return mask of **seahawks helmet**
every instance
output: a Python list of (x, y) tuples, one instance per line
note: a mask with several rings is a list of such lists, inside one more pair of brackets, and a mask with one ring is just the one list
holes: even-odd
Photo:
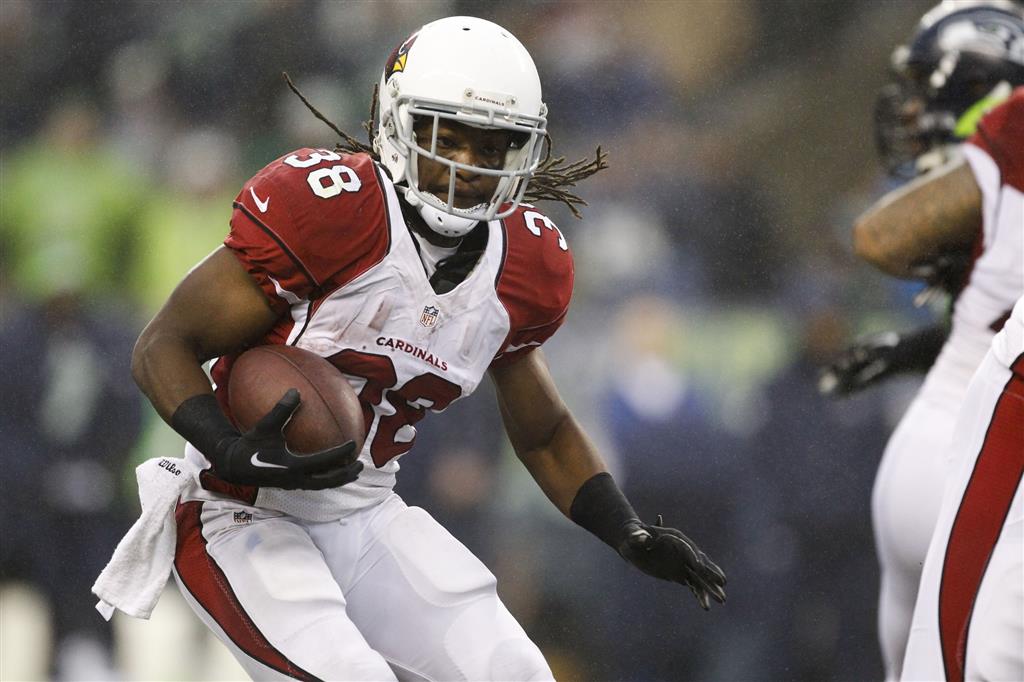
[(983, 114), (1008, 96), (1014, 86), (1024, 84), (1024, 8), (1009, 0), (945, 0), (923, 16), (909, 42), (896, 48), (892, 56), (892, 70), (897, 78), (882, 90), (876, 103), (875, 118), (876, 143), (884, 166), (891, 174), (907, 176), (923, 172), (947, 159), (949, 149), (972, 133)]
[[(379, 120), (373, 146), (396, 184), (405, 185), (405, 199), (417, 209), (428, 225), (443, 236), (464, 236), (478, 221), (505, 217), (515, 210), (539, 161), (546, 134), (547, 107), (542, 101), (540, 80), (534, 62), (526, 49), (510, 32), (491, 22), (473, 17), (449, 17), (426, 24), (399, 46), (388, 60), (379, 87)], [(441, 119), (484, 128), (511, 130), (513, 143), (500, 169), (473, 166), (447, 159), (437, 151), (437, 131)], [(455, 207), (455, 175), (458, 169), (500, 178), (494, 194), (485, 202), (466, 209)], [(447, 196), (437, 196), (418, 187), (418, 158), (426, 158), (448, 166), (450, 178)], [(418, 141), (413, 126), (417, 120), (433, 121), (433, 133), (423, 145)]]

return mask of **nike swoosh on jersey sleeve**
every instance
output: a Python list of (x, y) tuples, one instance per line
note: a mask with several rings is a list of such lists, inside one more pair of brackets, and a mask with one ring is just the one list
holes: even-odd
[[(224, 243), (234, 251), (248, 271), (261, 287), (275, 310), (282, 312), (296, 301), (290, 297), (281, 297), (281, 291), (287, 292), (301, 301), (327, 292), (350, 281), (380, 261), (390, 248), (387, 207), (380, 176), (372, 159), (364, 154), (343, 156), (304, 167), (291, 166), (284, 160), (311, 158), (317, 150), (301, 149), (272, 162), (253, 177), (235, 199), (230, 232)], [(354, 189), (326, 197), (314, 191), (319, 172), (332, 170), (345, 167), (346, 186)]]

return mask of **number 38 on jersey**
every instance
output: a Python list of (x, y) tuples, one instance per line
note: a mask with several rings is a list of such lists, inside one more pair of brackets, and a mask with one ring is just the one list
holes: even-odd
[[(310, 188), (316, 196), (326, 199), (332, 198), (344, 192), (358, 192), (362, 186), (362, 182), (356, 173), (349, 167), (342, 164), (315, 168), (307, 175), (307, 182)], [(321, 149), (310, 153), (307, 158), (303, 158), (296, 154), (285, 157), (282, 162), (294, 168), (304, 169), (318, 166), (323, 163), (341, 160), (341, 156), (335, 152), (328, 150)]]

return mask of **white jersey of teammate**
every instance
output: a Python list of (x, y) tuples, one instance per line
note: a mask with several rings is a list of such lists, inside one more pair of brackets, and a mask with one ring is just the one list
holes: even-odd
[[(250, 504), (315, 521), (332, 520), (385, 499), (394, 487), (399, 458), (413, 447), (416, 423), (429, 411), (438, 412), (475, 389), (491, 364), (508, 362), (542, 344), (560, 325), (568, 308), (573, 282), (572, 257), (564, 238), (549, 219), (531, 207), (522, 205), (508, 218), (483, 223), (464, 239), (464, 248), (479, 246), (484, 253), (463, 282), (447, 293), (436, 294), (428, 280), (415, 239), (404, 221), (397, 193), (384, 171), (365, 155), (342, 155), (326, 150), (303, 149), (272, 162), (245, 185), (236, 199), (230, 234), (225, 241), (283, 316), (264, 341), (294, 345), (326, 358), (348, 377), (362, 402), (368, 434), (360, 456), (365, 465), (356, 483), (319, 492), (233, 486), (204, 471), (200, 480), (214, 500), (226, 495)], [(221, 404), (227, 412), (227, 382), (233, 357), (219, 359), (211, 370)], [(209, 467), (200, 452), (190, 448), (187, 456), (201, 468)]]
[[(1024, 491), (1021, 484), (1024, 473), (1024, 297), (1020, 298), (973, 378), (957, 424), (953, 443), (957, 464), (949, 479), (936, 528), (926, 558), (903, 670), (903, 680), (1024, 680)], [(1016, 228), (1024, 235), (1024, 220)]]
[(962, 149), (983, 196), (982, 220), (975, 247), (975, 257), (968, 281), (955, 302), (950, 335), (920, 390), (888, 442), (875, 483), (872, 502), (875, 537), (882, 571), (879, 610), (879, 631), (888, 680), (899, 676), (923, 564), (938, 515), (947, 474), (953, 464), (950, 445), (956, 420), (971, 378), (1016, 301), (1024, 292), (1024, 237), (1020, 228), (1024, 221), (1024, 89), (1018, 88), (1008, 100), (988, 114)]

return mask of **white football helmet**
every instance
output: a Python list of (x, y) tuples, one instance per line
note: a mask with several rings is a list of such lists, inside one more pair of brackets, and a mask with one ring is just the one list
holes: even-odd
[[(383, 74), (379, 92), (379, 120), (373, 146), (396, 184), (405, 183), (405, 199), (416, 208), (430, 227), (442, 235), (457, 237), (465, 234), (479, 221), (505, 217), (513, 212), (522, 199), (528, 183), (538, 165), (546, 133), (546, 106), (542, 101), (540, 80), (534, 63), (525, 47), (510, 33), (494, 23), (474, 17), (449, 17), (424, 25), (391, 54)], [(441, 119), (484, 128), (515, 131), (518, 143), (507, 152), (503, 168), (492, 169), (455, 162), (436, 152), (438, 125)], [(456, 170), (501, 178), (492, 197), (486, 202), (463, 210), (454, 206)], [(439, 197), (418, 188), (418, 160), (421, 156), (448, 166), (450, 179), (447, 197)], [(434, 119), (430, 147), (419, 146), (413, 128), (415, 118)]]

